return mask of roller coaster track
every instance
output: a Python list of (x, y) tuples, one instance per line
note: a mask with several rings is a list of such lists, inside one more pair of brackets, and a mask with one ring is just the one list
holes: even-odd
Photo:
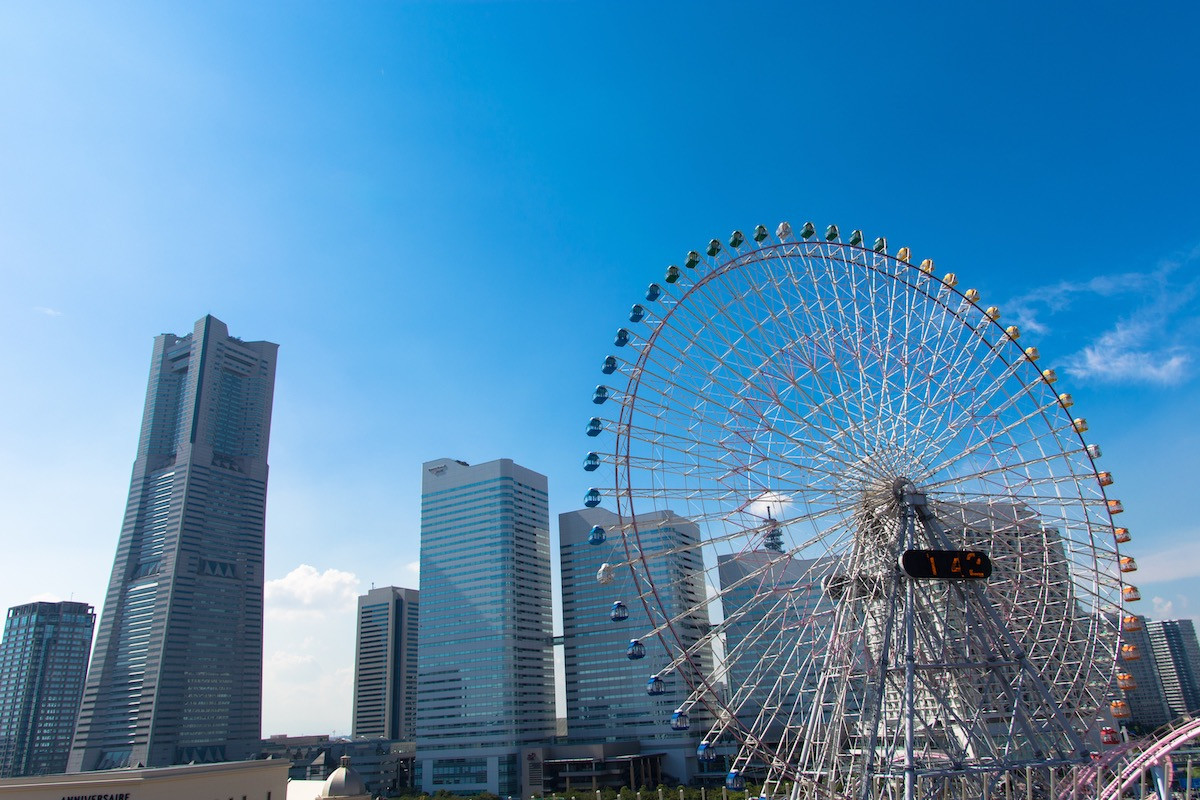
[[(1157, 766), (1163, 769), (1160, 778), (1162, 786), (1170, 786), (1172, 777), (1171, 754), (1186, 743), (1200, 738), (1200, 719), (1185, 717), (1147, 737), (1126, 742), (1107, 751), (1098, 759), (1077, 771), (1074, 782), (1068, 785), (1059, 795), (1059, 800), (1096, 797), (1100, 800), (1117, 800), (1138, 781), (1143, 773)], [(1107, 773), (1113, 776), (1095, 793), (1097, 775), (1102, 777)]]

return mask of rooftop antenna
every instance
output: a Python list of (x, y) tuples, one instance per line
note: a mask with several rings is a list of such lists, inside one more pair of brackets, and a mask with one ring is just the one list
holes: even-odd
[(768, 503), (766, 519), (767, 526), (763, 541), (763, 548), (774, 553), (783, 553), (782, 532), (771, 514), (771, 507)]

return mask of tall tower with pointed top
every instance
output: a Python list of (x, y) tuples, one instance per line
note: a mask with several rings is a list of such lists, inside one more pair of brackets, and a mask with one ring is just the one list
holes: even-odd
[(186, 337), (163, 333), (155, 339), (141, 432), (125, 515), (68, 764), (68, 771), (240, 760), (256, 752), (261, 734), (263, 564), (267, 463), (277, 346), (268, 342), (246, 342), (230, 336), (225, 323), (206, 315)]

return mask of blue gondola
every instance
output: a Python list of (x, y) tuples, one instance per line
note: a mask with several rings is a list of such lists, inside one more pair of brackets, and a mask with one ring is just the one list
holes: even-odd
[(656, 283), (652, 283), (648, 286), (645, 297), (647, 301), (652, 302), (658, 300), (661, 295), (662, 291), (661, 287)]
[(598, 506), (601, 501), (601, 496), (600, 491), (596, 488), (590, 488), (585, 495), (584, 504), (585, 506), (590, 508)]
[(644, 644), (639, 640), (635, 639), (631, 639), (626, 651), (626, 655), (629, 660), (637, 660), (645, 657), (646, 651)]
[(644, 307), (639, 304), (634, 304), (631, 308), (629, 316), (629, 321), (632, 323), (640, 322), (645, 316), (646, 311)]
[(583, 467), (585, 471), (594, 471), (599, 468), (601, 461), (600, 456), (594, 452), (588, 452), (583, 462)]
[(599, 545), (604, 543), (606, 539), (606, 534), (604, 528), (598, 525), (592, 527), (588, 537), (588, 543), (591, 545)]
[(602, 372), (607, 375), (615, 372), (618, 366), (616, 357), (612, 355), (608, 355), (604, 360), (602, 368)]
[(594, 404), (601, 405), (608, 399), (608, 388), (602, 385), (598, 385), (594, 391), (592, 400)]
[(678, 281), (681, 273), (679, 267), (671, 264), (667, 269), (665, 276), (665, 282), (672, 284)]
[(662, 678), (656, 675), (647, 680), (646, 689), (647, 694), (653, 696), (663, 695), (666, 691), (665, 683)]
[(629, 611), (626, 605), (621, 601), (614, 601), (611, 608), (610, 617), (613, 622), (622, 622), (628, 619), (629, 615)]
[(744, 778), (737, 769), (730, 771), (727, 775), (725, 783), (727, 789), (734, 791), (745, 791), (746, 783)]
[(703, 740), (697, 748), (697, 757), (699, 761), (709, 762), (717, 760), (718, 756), (715, 746)]
[(586, 434), (591, 437), (596, 437), (603, 431), (603, 423), (601, 419), (597, 417), (591, 417), (586, 426)]
[(677, 731), (687, 731), (690, 727), (690, 721), (688, 713), (681, 709), (673, 713), (671, 721), (671, 729)]
[(614, 339), (614, 344), (619, 347), (627, 346), (631, 338), (631, 335), (629, 331), (623, 328), (619, 328)]

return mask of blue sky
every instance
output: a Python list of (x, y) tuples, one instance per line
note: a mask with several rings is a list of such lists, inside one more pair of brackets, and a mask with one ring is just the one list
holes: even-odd
[[(206, 312), (222, 318), (239, 337), (280, 342), (268, 511), (267, 734), (348, 730), (354, 595), (372, 584), (415, 583), (420, 462), (445, 455), (475, 462), (505, 456), (549, 475), (553, 514), (576, 507), (589, 481), (579, 467), (599, 364), (630, 303), (682, 253), (730, 230), (787, 219), (859, 228), (935, 260), (1004, 308), (1062, 374), (1117, 480), (1149, 614), (1193, 616), (1200, 607), (1195, 496), (1200, 209), (1195, 5), (1174, 2), (1145, 11), (1120, 3), (928, 7), (763, 4), (403, 3), (12, 3), (0, 6), (0, 310), (0, 535), (11, 560), (0, 604), (72, 595), (100, 606), (124, 508), (154, 334), (186, 331)], [(296, 709), (295, 691), (321, 698)]]

